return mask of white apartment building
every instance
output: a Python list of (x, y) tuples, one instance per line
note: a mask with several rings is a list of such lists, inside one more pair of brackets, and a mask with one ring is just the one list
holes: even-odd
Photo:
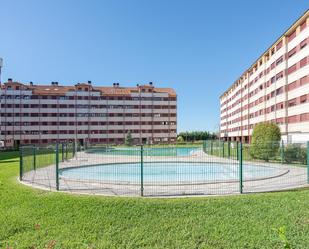
[(151, 83), (134, 87), (121, 87), (118, 83), (114, 83), (112, 87), (95, 87), (90, 83), (79, 83), (73, 86), (63, 86), (54, 81), (49, 85), (23, 84), (9, 79), (0, 88), (1, 103), (0, 138), (6, 148), (17, 147), (22, 144), (40, 144), (44, 145), (57, 142), (77, 141), (81, 144), (92, 143), (119, 144), (124, 143), (127, 133), (131, 132), (135, 144), (148, 143), (171, 143), (176, 141), (177, 131), (177, 97), (175, 91), (170, 88), (157, 88)]
[(306, 11), (289, 29), (266, 50), (236, 81), (233, 85), (220, 96), (220, 137), (226, 140), (250, 142), (253, 129), (256, 124), (263, 122), (274, 122), (278, 124), (281, 130), (283, 140), (290, 142), (303, 141), (309, 141), (309, 11)]

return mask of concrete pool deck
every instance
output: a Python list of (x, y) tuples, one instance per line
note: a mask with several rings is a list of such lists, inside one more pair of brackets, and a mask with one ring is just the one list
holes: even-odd
[[(257, 165), (262, 167), (272, 167), (278, 169), (278, 174), (256, 179), (249, 179), (244, 178), (243, 185), (243, 193), (279, 191), (283, 190), (299, 188), (308, 186), (307, 181), (307, 168), (299, 166), (292, 165), (258, 162), (243, 162), (244, 165), (248, 164)], [(173, 196), (222, 195), (239, 194), (240, 186), (238, 179), (224, 182), (216, 180), (209, 182), (197, 182), (192, 179), (192, 182), (181, 183), (177, 184), (172, 183), (164, 184), (145, 182), (143, 192), (144, 196)], [(136, 184), (121, 182), (113, 183), (95, 180), (82, 180), (66, 178), (59, 176), (59, 190), (65, 192), (85, 194), (92, 194), (114, 196), (140, 196), (141, 192), (141, 188), (140, 184)], [(59, 170), (71, 168), (84, 167), (89, 165), (118, 163), (140, 163), (140, 156), (130, 156), (94, 154), (83, 152), (78, 152), (74, 158), (64, 162), (59, 163)], [(220, 163), (231, 165), (237, 167), (239, 163), (236, 159), (221, 158), (205, 154), (202, 150), (200, 150), (189, 156), (144, 156), (144, 162), (180, 162), (203, 162), (211, 164)], [(48, 190), (56, 190), (56, 174), (55, 165), (51, 165), (46, 167), (24, 173), (22, 182), (33, 187)]]

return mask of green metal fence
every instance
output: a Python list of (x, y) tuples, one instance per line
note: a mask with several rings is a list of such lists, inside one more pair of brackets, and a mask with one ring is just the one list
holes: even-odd
[[(307, 144), (302, 142), (290, 144), (287, 144), (282, 141), (280, 142), (276, 142), (264, 143), (256, 148), (251, 144), (243, 144), (243, 152), (244, 160), (255, 161), (261, 160), (278, 163), (295, 164), (300, 164), (307, 165)], [(205, 153), (215, 156), (226, 158), (233, 158), (238, 159), (238, 154), (239, 142), (235, 141), (234, 142), (228, 141), (212, 140), (208, 140), (203, 142), (203, 149)]]
[(83, 150), (73, 143), (52, 145), (47, 147), (27, 146), (20, 148), (20, 179), (36, 186), (63, 191), (110, 195), (147, 196), (212, 195), (273, 191), (307, 186), (309, 181), (308, 165), (307, 161), (309, 144), (302, 143), (294, 144), (274, 143), (262, 144), (257, 147), (252, 145), (235, 142), (229, 142), (209, 140), (200, 145), (187, 145), (181, 146), (171, 145), (149, 146), (136, 146), (128, 147), (101, 145), (89, 145)]
[(30, 183), (53, 189), (55, 185), (54, 186), (53, 180), (58, 181), (59, 177), (56, 177), (57, 172), (56, 167), (60, 162), (64, 162), (69, 160), (74, 157), (74, 143), (61, 143), (59, 144), (44, 146), (31, 145), (25, 146), (21, 146), (19, 151), (20, 153), (20, 180)]

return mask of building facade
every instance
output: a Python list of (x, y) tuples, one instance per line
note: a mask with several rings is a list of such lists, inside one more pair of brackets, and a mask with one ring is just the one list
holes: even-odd
[(309, 11), (306, 11), (287, 31), (264, 52), (237, 80), (231, 87), (220, 96), (220, 137), (226, 140), (250, 142), (253, 129), (256, 124), (263, 122), (273, 122), (278, 124), (281, 130), (283, 140), (290, 142), (303, 141), (309, 140)]
[(150, 144), (157, 143), (171, 143), (176, 141), (177, 131), (177, 97), (175, 91), (170, 88), (157, 88), (151, 83), (134, 87), (121, 87), (118, 83), (114, 83), (112, 87), (95, 87), (90, 83), (79, 83), (73, 86), (62, 86), (55, 82), (48, 85), (23, 84), (10, 79), (1, 86), (0, 94), (1, 98), (1, 132), (0, 139), (6, 148), (16, 147), (22, 144), (38, 144), (45, 145), (57, 142), (76, 141), (81, 144), (92, 143), (123, 144), (128, 132), (130, 131), (135, 144), (146, 143)]

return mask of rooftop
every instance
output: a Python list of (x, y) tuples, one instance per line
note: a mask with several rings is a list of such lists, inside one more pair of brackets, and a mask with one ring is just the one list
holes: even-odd
[(113, 83), (113, 86), (93, 86), (90, 80), (88, 83), (78, 83), (74, 85), (68, 86), (61, 85), (57, 82), (52, 82), (48, 85), (42, 85), (34, 84), (31, 81), (29, 84), (25, 84), (15, 81), (8, 79), (8, 81), (4, 83), (1, 87), (1, 89), (5, 89), (9, 86), (16, 87), (20, 87), (19, 89), (27, 90), (31, 90), (34, 94), (45, 95), (63, 95), (70, 91), (83, 91), (100, 92), (101, 95), (129, 95), (133, 93), (146, 92), (150, 91), (156, 93), (167, 93), (171, 96), (176, 96), (175, 90), (171, 88), (159, 88), (155, 87), (151, 81), (149, 84), (139, 85), (138, 83), (136, 87), (124, 87), (117, 83)]

